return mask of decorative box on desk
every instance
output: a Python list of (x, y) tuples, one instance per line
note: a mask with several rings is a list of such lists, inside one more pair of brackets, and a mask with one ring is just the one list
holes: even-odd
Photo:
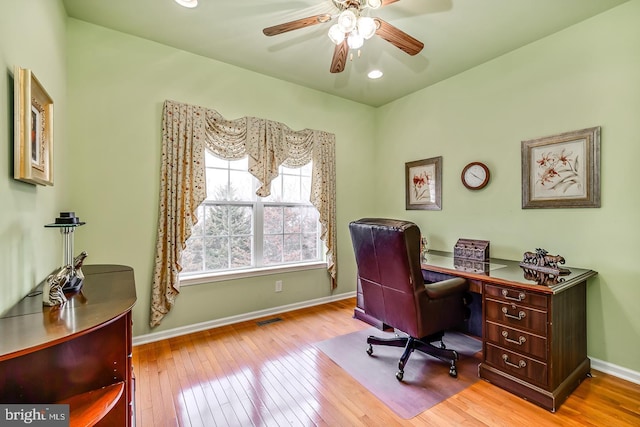
[(459, 239), (454, 247), (454, 267), (458, 270), (467, 271), (477, 273), (488, 273), (489, 269), (489, 254), (490, 242), (485, 240)]
[(489, 262), (489, 250), (490, 242), (485, 240), (480, 240), (466, 239), (460, 238), (454, 246), (454, 258), (458, 258), (471, 260), (485, 262)]

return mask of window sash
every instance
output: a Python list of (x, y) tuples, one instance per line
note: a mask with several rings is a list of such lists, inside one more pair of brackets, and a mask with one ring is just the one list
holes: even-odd
[[(222, 201), (206, 200), (199, 207), (199, 220), (193, 229), (191, 239), (201, 239), (200, 257), (201, 270), (180, 272), (180, 279), (211, 274), (212, 275), (227, 272), (278, 267), (294, 266), (312, 263), (323, 262), (323, 243), (320, 238), (319, 222), (317, 220), (317, 212), (310, 203), (294, 202), (275, 202), (257, 201), (253, 202), (239, 201)], [(264, 213), (265, 207), (298, 208), (309, 208), (315, 210), (315, 228), (314, 232), (304, 230), (302, 224), (297, 232), (288, 232), (283, 228), (281, 233), (267, 233), (267, 235), (282, 235), (284, 240), (288, 236), (296, 236), (300, 241), (300, 255), (297, 260), (293, 260), (288, 262), (282, 259), (278, 262), (264, 262), (264, 242), (265, 238), (264, 227)], [(252, 216), (252, 234), (234, 234), (228, 226), (226, 234), (212, 235), (206, 233), (206, 208), (215, 206), (246, 207), (251, 208)], [(207, 267), (206, 249), (207, 251), (206, 239), (228, 238), (227, 267), (214, 269)], [(235, 237), (251, 237), (251, 265), (237, 267), (233, 267), (231, 239)], [(304, 259), (303, 244), (304, 235), (315, 234), (315, 256), (311, 259)], [(282, 251), (282, 257), (286, 256), (284, 245)], [(191, 253), (186, 249), (184, 253)], [(305, 218), (300, 217), (301, 222)]]

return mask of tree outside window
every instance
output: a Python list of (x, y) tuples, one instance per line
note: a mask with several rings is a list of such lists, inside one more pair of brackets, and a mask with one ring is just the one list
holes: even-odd
[(207, 188), (207, 198), (197, 210), (198, 222), (193, 228), (182, 255), (181, 263), (182, 269), (181, 276), (312, 262), (321, 260), (323, 244), (319, 237), (320, 232), (318, 212), (309, 201), (311, 181), (311, 162), (298, 170), (280, 166), (279, 175), (271, 184), (271, 196), (264, 198), (255, 195), (259, 183), (248, 171), (248, 159), (230, 161), (221, 159), (208, 152), (205, 157)]

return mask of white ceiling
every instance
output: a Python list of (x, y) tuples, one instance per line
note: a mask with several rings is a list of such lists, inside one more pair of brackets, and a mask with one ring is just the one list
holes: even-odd
[[(365, 43), (359, 56), (348, 62), (344, 72), (335, 75), (329, 72), (334, 46), (326, 35), (330, 22), (271, 37), (263, 36), (262, 28), (334, 10), (331, 0), (199, 0), (199, 6), (193, 9), (182, 8), (172, 0), (63, 0), (67, 13), (71, 17), (167, 45), (372, 106), (379, 106), (459, 73), (623, 3), (629, 0), (401, 0), (371, 13), (423, 42), (425, 47), (417, 56), (410, 56), (376, 36)], [(385, 74), (380, 80), (370, 80), (365, 76), (371, 68), (380, 68)]]

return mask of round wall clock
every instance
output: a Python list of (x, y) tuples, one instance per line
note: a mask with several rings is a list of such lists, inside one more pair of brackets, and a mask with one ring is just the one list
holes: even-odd
[(484, 188), (488, 184), (490, 177), (490, 172), (487, 166), (480, 162), (472, 162), (464, 167), (461, 174), (461, 179), (464, 186), (471, 190), (478, 190)]

